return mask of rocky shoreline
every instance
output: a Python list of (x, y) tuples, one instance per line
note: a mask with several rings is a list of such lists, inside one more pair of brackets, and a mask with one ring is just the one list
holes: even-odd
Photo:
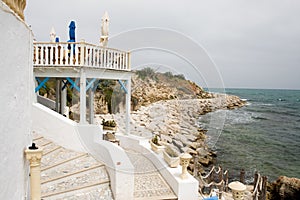
[[(153, 103), (147, 106), (141, 106), (139, 110), (131, 112), (131, 134), (150, 139), (154, 134), (158, 134), (163, 142), (167, 142), (173, 150), (178, 153), (188, 152), (192, 155), (197, 156), (200, 164), (206, 167), (212, 163), (216, 154), (208, 148), (205, 140), (206, 138), (206, 130), (200, 128), (198, 122), (199, 116), (220, 109), (235, 109), (244, 106), (246, 102), (236, 96), (221, 94), (213, 94), (214, 98), (206, 99), (188, 99), (180, 100), (176, 99), (170, 100), (164, 100)], [(119, 132), (125, 132), (124, 121), (124, 114), (116, 114), (110, 116), (106, 115), (105, 118), (109, 117), (117, 121)], [(98, 121), (102, 120), (100, 116), (98, 116)], [(192, 163), (190, 167), (192, 169), (194, 164)]]

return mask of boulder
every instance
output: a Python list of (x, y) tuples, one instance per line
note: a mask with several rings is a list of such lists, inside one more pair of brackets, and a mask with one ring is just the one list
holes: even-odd
[(299, 199), (300, 195), (300, 179), (296, 178), (291, 178), (284, 176), (280, 176), (277, 180), (271, 184), (268, 190), (269, 190), (269, 199), (272, 200), (278, 200), (276, 199), (284, 200), (288, 200)]

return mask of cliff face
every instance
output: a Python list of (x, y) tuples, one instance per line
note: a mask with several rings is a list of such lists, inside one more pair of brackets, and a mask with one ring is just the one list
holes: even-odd
[[(132, 85), (131, 106), (133, 111), (137, 110), (142, 106), (146, 106), (151, 104), (162, 100), (183, 99), (203, 99), (212, 98), (213, 95), (205, 91), (200, 87), (194, 83), (190, 81), (185, 79), (183, 75), (174, 75), (169, 72), (164, 73), (154, 72), (151, 68), (147, 68), (139, 71), (136, 71), (132, 77)], [(109, 81), (109, 85), (102, 84), (98, 88), (95, 95), (95, 113), (100, 114), (106, 114), (110, 112), (120, 112), (124, 106), (125, 96), (120, 89), (119, 84), (115, 81)]]
[(169, 72), (163, 73), (151, 73), (147, 76), (141, 75), (141, 71), (137, 71), (132, 78), (132, 102), (133, 110), (137, 110), (142, 106), (146, 106), (152, 103), (163, 100), (180, 99), (195, 99), (212, 98), (213, 96), (212, 94), (205, 92), (202, 88), (198, 86), (194, 83), (185, 79), (182, 75), (173, 75)]

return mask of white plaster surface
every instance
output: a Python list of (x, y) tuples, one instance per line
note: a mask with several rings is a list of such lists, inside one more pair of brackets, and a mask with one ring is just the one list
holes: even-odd
[(44, 136), (49, 139), (62, 146), (69, 149), (80, 152), (87, 152), (84, 146), (80, 140), (78, 130), (77, 123), (50, 109), (38, 103), (34, 103), (33, 106), (33, 131)]
[(124, 150), (115, 144), (102, 140), (102, 130), (98, 125), (83, 124), (79, 124), (63, 116), (40, 104), (36, 103), (33, 106), (33, 130), (60, 145), (69, 149), (80, 152), (86, 152), (91, 154), (100, 161), (102, 161), (106, 166), (110, 177), (111, 187), (115, 199), (133, 199), (134, 177), (134, 168)]
[(32, 44), (33, 38), (31, 30), (1, 1), (0, 4), (0, 72), (1, 76), (0, 83), (0, 113), (0, 155), (1, 159), (0, 164), (0, 199), (9, 199), (16, 200), (23, 199), (27, 196), (29, 178), (28, 165), (24, 155), (24, 151), (31, 141), (31, 109), (33, 94), (33, 80), (32, 57)]

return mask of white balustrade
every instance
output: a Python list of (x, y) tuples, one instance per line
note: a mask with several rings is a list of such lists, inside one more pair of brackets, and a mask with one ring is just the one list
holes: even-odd
[(33, 63), (34, 67), (83, 67), (81, 66), (87, 67), (100, 68), (130, 71), (129, 60), (129, 52), (122, 51), (118, 50), (90, 44), (82, 42), (69, 43), (67, 42), (50, 43), (34, 42), (34, 50)]

